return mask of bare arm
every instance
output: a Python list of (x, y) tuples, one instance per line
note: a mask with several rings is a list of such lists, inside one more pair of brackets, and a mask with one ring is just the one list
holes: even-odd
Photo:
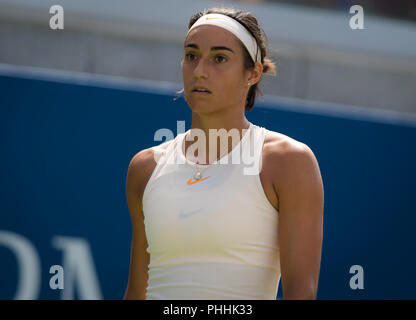
[(280, 258), (282, 279), (283, 299), (316, 299), (320, 268), (323, 232), (323, 216), (324, 198), (323, 183), (318, 163), (312, 151), (307, 145), (297, 142), (296, 145), (292, 143), (279, 155), (277, 167), (280, 173), (275, 183), (279, 199), (279, 230)]
[(146, 291), (148, 279), (148, 266), (150, 259), (147, 249), (148, 245), (145, 233), (144, 218), (142, 207), (142, 195), (147, 182), (155, 165), (151, 149), (145, 149), (134, 156), (129, 165), (126, 183), (126, 195), (128, 207), (130, 213), (132, 225), (132, 240), (131, 247), (130, 266), (128, 283), (124, 298), (125, 300), (130, 299), (146, 300)]

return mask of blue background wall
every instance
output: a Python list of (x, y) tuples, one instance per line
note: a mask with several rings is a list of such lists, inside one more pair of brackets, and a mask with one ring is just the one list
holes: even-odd
[[(160, 143), (153, 140), (154, 133), (161, 128), (168, 128), (177, 133), (177, 120), (185, 120), (186, 131), (191, 125), (191, 114), (184, 100), (173, 101), (173, 92), (157, 93), (144, 89), (133, 89), (42, 80), (4, 75), (0, 77), (0, 232), (12, 232), (23, 237), (31, 243), (40, 257), (39, 291), (34, 299), (61, 299), (61, 291), (49, 288), (49, 266), (63, 263), (63, 253), (53, 243), (56, 236), (83, 239), (90, 249), (102, 299), (122, 299), (127, 285), (131, 242), (131, 224), (125, 196), (125, 182), (128, 165), (132, 157), (140, 150)], [(325, 188), (324, 237), (318, 299), (416, 299), (416, 260), (414, 254), (416, 250), (416, 211), (413, 200), (416, 189), (416, 125), (354, 117), (318, 114), (303, 112), (279, 102), (260, 102), (247, 116), (251, 122), (285, 134), (310, 146), (319, 162)], [(12, 250), (0, 242), (0, 299), (14, 299), (20, 278), (19, 265)], [(351, 265), (361, 265), (364, 270), (364, 290), (352, 290), (349, 286)], [(81, 298), (75, 286), (75, 298)], [(282, 295), (280, 285), (278, 297)]]

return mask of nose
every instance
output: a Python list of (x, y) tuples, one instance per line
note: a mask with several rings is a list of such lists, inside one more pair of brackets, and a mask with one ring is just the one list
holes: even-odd
[(207, 63), (206, 59), (202, 58), (200, 58), (194, 70), (194, 76), (198, 79), (203, 78), (207, 79), (208, 77), (208, 72), (206, 64)]

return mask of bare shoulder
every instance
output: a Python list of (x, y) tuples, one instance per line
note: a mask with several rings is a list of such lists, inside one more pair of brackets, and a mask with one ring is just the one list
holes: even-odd
[(157, 159), (157, 157), (164, 153), (162, 152), (167, 149), (167, 147), (171, 141), (172, 140), (170, 140), (159, 145), (144, 149), (143, 149), (135, 154), (132, 158), (129, 165), (129, 168), (136, 169), (143, 169), (143, 167), (146, 167), (150, 165), (154, 162), (157, 162), (155, 161), (151, 161)]
[[(316, 157), (310, 147), (306, 144), (302, 142), (281, 133), (269, 130), (267, 130), (263, 150), (263, 164), (275, 183), (283, 184), (285, 181), (292, 180), (299, 175), (303, 175), (308, 172), (313, 171), (319, 171), (319, 168)], [(279, 189), (277, 185), (275, 185), (276, 189)]]
[(129, 170), (130, 168), (135, 171), (139, 170), (140, 171), (145, 170), (149, 168), (155, 167), (158, 159), (163, 155), (167, 148), (173, 140), (169, 140), (161, 144), (148, 148), (142, 150), (136, 153), (131, 160), (129, 166)]
[(267, 130), (265, 138), (263, 152), (274, 157), (290, 157), (296, 154), (303, 153), (311, 151), (308, 145), (304, 143), (293, 138), (278, 132)]
[(158, 145), (144, 149), (136, 153), (132, 158), (129, 164), (128, 171), (128, 186), (130, 186), (139, 197), (141, 199), (143, 192), (148, 181), (151, 175), (157, 164), (157, 162), (164, 153), (169, 145), (174, 140), (170, 140)]

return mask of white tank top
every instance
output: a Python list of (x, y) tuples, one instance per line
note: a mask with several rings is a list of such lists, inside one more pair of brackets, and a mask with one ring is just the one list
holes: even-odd
[[(278, 212), (269, 202), (264, 192), (257, 169), (253, 175), (253, 170), (244, 171), (253, 160), (261, 164), (262, 147), (267, 129), (251, 124), (237, 145), (217, 162), (202, 169), (203, 173), (202, 179), (196, 183), (186, 184), (196, 173), (196, 165), (184, 156), (184, 138), (188, 131), (177, 135), (162, 154), (145, 188), (143, 195), (143, 208), (145, 228), (150, 258), (146, 299), (179, 300), (179, 299), (222, 300), (254, 299), (275, 300), (281, 275), (278, 236)], [(239, 165), (234, 157), (242, 151)]]

